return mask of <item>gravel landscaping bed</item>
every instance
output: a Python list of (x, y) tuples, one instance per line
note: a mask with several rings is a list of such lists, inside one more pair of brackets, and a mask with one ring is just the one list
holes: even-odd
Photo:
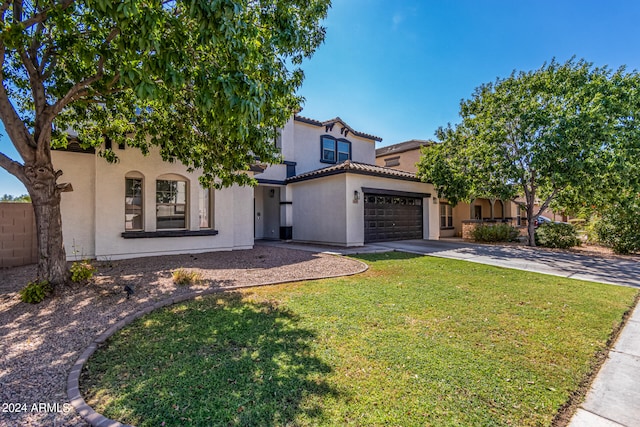
[[(0, 405), (0, 426), (88, 426), (69, 404), (66, 393), (67, 377), (72, 366), (90, 342), (106, 329), (123, 318), (168, 297), (199, 291), (293, 281), (359, 273), (367, 267), (360, 262), (352, 259), (331, 255), (264, 246), (257, 246), (251, 250), (157, 257), (94, 263), (99, 269), (90, 283), (60, 286), (56, 289), (55, 296), (35, 305), (20, 302), (17, 292), (35, 277), (35, 266), (29, 266), (0, 270)], [(178, 286), (173, 283), (171, 273), (179, 267), (199, 272), (203, 281), (197, 285)], [(135, 290), (130, 299), (126, 298), (125, 284)]]

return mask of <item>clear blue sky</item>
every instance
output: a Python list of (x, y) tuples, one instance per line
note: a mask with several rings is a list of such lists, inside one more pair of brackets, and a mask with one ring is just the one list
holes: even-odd
[[(413, 139), (432, 139), (437, 127), (458, 121), (459, 100), (469, 98), (478, 85), (509, 75), (513, 70), (535, 70), (553, 58), (563, 62), (576, 55), (599, 66), (607, 65), (614, 70), (625, 64), (629, 70), (640, 69), (640, 3), (636, 0), (612, 1), (574, 0), (537, 1), (493, 0), (334, 0), (326, 21), (327, 34), (325, 42), (311, 59), (303, 63), (306, 79), (299, 93), (306, 98), (302, 115), (319, 120), (325, 120), (339, 116), (355, 129), (382, 137), (382, 146)], [(19, 182), (0, 169), (0, 194), (22, 194), (26, 192)], [(0, 151), (17, 157), (4, 136), (0, 141)]]

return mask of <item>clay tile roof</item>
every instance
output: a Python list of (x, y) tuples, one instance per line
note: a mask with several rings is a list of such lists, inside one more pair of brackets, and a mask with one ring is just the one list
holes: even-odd
[(321, 122), (317, 120), (298, 115), (294, 115), (294, 120), (297, 121), (317, 126), (329, 126), (339, 122), (345, 127), (353, 134), (357, 136), (369, 139), (380, 142), (382, 138), (377, 136), (357, 131), (352, 128), (343, 120), (339, 116), (332, 119)]
[(345, 162), (291, 177), (286, 180), (287, 183), (307, 180), (344, 173), (351, 173), (384, 177), (395, 179), (415, 181), (419, 182), (420, 180), (414, 173), (363, 163), (347, 160)]
[(409, 151), (414, 149), (418, 149), (423, 146), (428, 145), (433, 143), (433, 141), (425, 140), (418, 140), (415, 139), (407, 141), (376, 149), (376, 157)]

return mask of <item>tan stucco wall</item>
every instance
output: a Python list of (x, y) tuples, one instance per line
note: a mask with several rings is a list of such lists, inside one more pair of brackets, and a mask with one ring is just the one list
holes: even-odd
[(379, 166), (386, 167), (385, 160), (389, 158), (399, 157), (399, 165), (393, 166), (389, 166), (390, 168), (414, 173), (417, 173), (417, 168), (416, 163), (418, 163), (420, 159), (421, 153), (419, 149), (415, 149), (399, 153), (392, 153), (387, 155), (381, 156), (376, 158), (375, 164)]
[(126, 239), (120, 235), (124, 230), (124, 210), (125, 176), (129, 171), (143, 174), (144, 224), (145, 231), (156, 231), (155, 188), (157, 177), (168, 174), (178, 175), (188, 180), (188, 193), (187, 230), (199, 231), (199, 185), (197, 172), (189, 173), (182, 164), (163, 162), (156, 151), (145, 157), (136, 149), (115, 150), (121, 160), (115, 164), (110, 164), (95, 155), (65, 152), (53, 152), (54, 165), (64, 171), (65, 180), (72, 183), (75, 190), (62, 196), (63, 233), (68, 259), (74, 259), (73, 250), (80, 250), (83, 256), (96, 257), (100, 259), (117, 259), (166, 254), (205, 252), (215, 250), (245, 249), (253, 247), (253, 209), (253, 188), (235, 186), (214, 192), (214, 228), (220, 232), (215, 236), (202, 236)]

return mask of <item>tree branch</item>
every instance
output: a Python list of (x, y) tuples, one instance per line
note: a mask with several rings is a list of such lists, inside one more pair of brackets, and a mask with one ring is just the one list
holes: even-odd
[(37, 66), (21, 45), (17, 50), (24, 66), (29, 76), (36, 114), (41, 114), (46, 106), (46, 97), (44, 85), (41, 79)]
[(6, 12), (13, 2), (12, 0), (6, 0), (0, 7), (0, 16), (3, 16), (5, 12)]
[(48, 13), (51, 9), (55, 7), (59, 7), (63, 10), (67, 8), (73, 4), (75, 0), (65, 0), (50, 8), (48, 8), (36, 14), (22, 22), (21, 22), (25, 29), (29, 28), (34, 25), (41, 23), (45, 21)]
[[(104, 65), (105, 59), (102, 55), (98, 61), (96, 74), (77, 83), (61, 98), (53, 105), (52, 111), (54, 117), (58, 114), (70, 103), (88, 94), (87, 88), (104, 77)], [(112, 28), (104, 43), (104, 47), (106, 47), (120, 34), (120, 30), (117, 28)], [(117, 73), (108, 85), (109, 88), (118, 81), (119, 77), (119, 73)]]
[(0, 152), (0, 167), (1, 167), (19, 179), (25, 186), (28, 180), (24, 171), (24, 166), (17, 162), (11, 159), (4, 154)]
[(550, 203), (555, 197), (559, 191), (560, 191), (565, 187), (559, 187), (554, 189), (551, 195), (546, 198), (545, 202), (541, 205), (539, 210), (537, 214), (535, 215), (537, 216), (541, 215), (548, 207)]
[(4, 44), (0, 43), (0, 118), (11, 141), (22, 158), (26, 162), (33, 161), (35, 153), (32, 151), (36, 146), (28, 130), (16, 111), (11, 102), (4, 86), (4, 76), (3, 67), (5, 56), (5, 48)]
[(37, 72), (40, 74), (42, 69), (41, 64), (38, 64), (37, 59), (37, 52), (40, 46), (39, 40), (44, 30), (44, 26), (43, 23), (39, 23), (37, 27), (35, 32), (32, 37), (32, 41), (29, 47), (28, 53), (33, 63), (36, 67)]

